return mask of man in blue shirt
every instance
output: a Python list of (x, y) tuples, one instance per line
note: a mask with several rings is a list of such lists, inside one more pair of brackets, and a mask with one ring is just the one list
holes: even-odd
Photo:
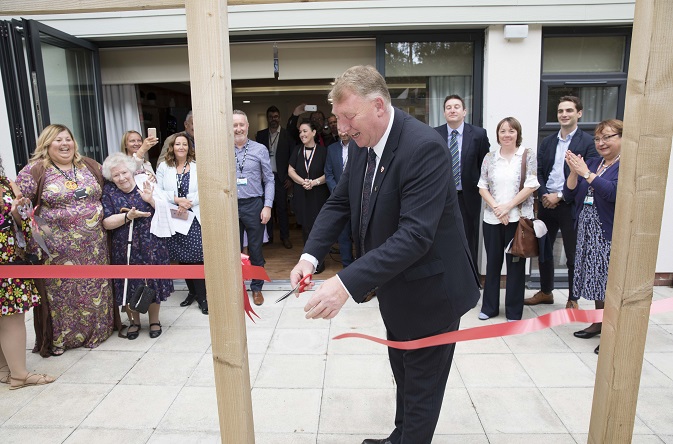
[[(270, 163), (269, 152), (264, 145), (248, 139), (249, 124), (245, 112), (238, 110), (233, 110), (233, 116), (236, 172), (240, 241), (241, 249), (243, 245), (243, 233), (247, 231), (250, 261), (252, 265), (261, 266), (265, 265), (262, 250), (264, 230), (271, 216), (271, 210), (274, 198), (274, 178)], [(257, 305), (263, 304), (264, 300), (261, 290), (263, 285), (263, 280), (252, 280), (250, 287), (252, 292), (253, 302)]]

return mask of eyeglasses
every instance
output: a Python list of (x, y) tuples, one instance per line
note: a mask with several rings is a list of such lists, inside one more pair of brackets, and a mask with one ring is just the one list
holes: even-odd
[(597, 144), (602, 141), (603, 143), (607, 143), (612, 137), (619, 135), (620, 134), (616, 133), (615, 134), (603, 136), (604, 137), (596, 137), (593, 139), (596, 144)]

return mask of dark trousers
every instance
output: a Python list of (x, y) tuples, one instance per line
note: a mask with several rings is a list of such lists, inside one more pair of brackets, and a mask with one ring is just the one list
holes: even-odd
[[(263, 197), (255, 197), (246, 199), (238, 199), (240, 245), (241, 251), (243, 247), (243, 231), (247, 232), (248, 242), (248, 249), (251, 265), (264, 266), (265, 262), (262, 251), (263, 237), (266, 226), (261, 223), (261, 212), (264, 206)], [(263, 280), (252, 280), (250, 286), (252, 291), (262, 291)]]
[[(273, 212), (278, 220), (280, 235), (280, 239), (289, 239), (289, 224), (287, 206), (287, 192), (279, 178), (277, 173), (274, 173), (275, 190), (273, 208)], [(269, 240), (272, 240), (274, 235), (273, 231), (274, 223), (274, 217), (272, 216), (267, 224), (267, 229)]]
[(349, 265), (353, 262), (352, 244), (351, 237), (351, 227), (350, 222), (348, 222), (338, 237), (338, 241), (343, 268)]
[(474, 217), (469, 217), (466, 207), (463, 192), (458, 190), (458, 201), (468, 245), (475, 269), (478, 271), (478, 256), (479, 234), (479, 230), (480, 214), (478, 214)]
[(511, 222), (507, 225), (500, 224), (494, 225), (483, 222), (484, 239), (487, 259), (486, 274), (481, 311), (490, 317), (499, 315), (500, 281), (503, 257), (506, 256), (507, 271), (505, 305), (506, 319), (511, 320), (520, 320), (522, 316), (525, 287), (525, 259), (516, 257), (504, 253), (505, 248), (513, 238), (517, 227), (517, 222)]
[[(188, 288), (188, 293), (195, 295), (196, 302), (202, 302), (206, 300), (206, 288), (205, 279), (185, 279), (186, 284)], [(192, 265), (203, 264), (203, 262), (195, 263), (189, 263), (179, 262), (180, 265)]]
[[(548, 231), (547, 237), (550, 248), (553, 248), (559, 229), (561, 230), (563, 244), (567, 259), (566, 263), (568, 271), (569, 295), (569, 299), (578, 301), (579, 297), (574, 297), (573, 290), (574, 267), (577, 239), (577, 233), (574, 225), (573, 216), (574, 206), (562, 201), (556, 208), (552, 209), (545, 208), (539, 204), (538, 213), (538, 218), (546, 224)], [(539, 264), (541, 290), (546, 293), (551, 293), (554, 288), (554, 260), (547, 260)]]
[[(455, 343), (446, 345), (424, 348), (416, 350), (401, 350), (389, 348), (388, 352), (391, 366), (397, 386), (396, 401), (395, 429), (388, 439), (394, 444), (430, 444), (432, 440), (440, 412), (447, 381), (455, 348)], [(433, 334), (438, 334), (458, 330), (460, 322), (459, 318), (447, 328)], [(388, 331), (388, 339), (392, 340), (396, 339)]]

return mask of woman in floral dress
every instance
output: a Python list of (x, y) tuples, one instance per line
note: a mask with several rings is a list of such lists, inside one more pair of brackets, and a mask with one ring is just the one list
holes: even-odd
[[(21, 170), (17, 177), (17, 183), (24, 196), (35, 202), (39, 182), (44, 181), (39, 214), (53, 234), (44, 240), (52, 256), (46, 258), (45, 264), (108, 265), (107, 236), (102, 226), (103, 210), (101, 202), (102, 191), (100, 165), (94, 161), (81, 156), (71, 131), (63, 125), (53, 124), (44, 129), (38, 139), (36, 149), (28, 165)], [(42, 352), (45, 346), (49, 346), (52, 355), (61, 355), (65, 350), (79, 347), (96, 348), (112, 334), (114, 317), (111, 285), (107, 279), (56, 279), (45, 279), (45, 283), (52, 324), (53, 338), (50, 344), (36, 344), (36, 349)], [(35, 174), (36, 167), (43, 174)], [(39, 249), (33, 245), (34, 251)]]
[[(48, 375), (29, 373), (26, 368), (26, 354), (25, 345), (26, 341), (25, 318), (25, 313), (40, 303), (40, 297), (32, 279), (9, 278), (0, 280), (0, 383), (10, 384), (10, 389), (15, 389), (30, 386), (52, 383), (55, 379)], [(18, 206), (27, 204), (28, 200), (19, 196), (18, 190), (15, 185), (5, 177), (0, 158), (0, 265), (5, 266), (20, 261), (19, 252), (20, 237), (24, 241), (29, 235), (29, 225), (27, 220), (21, 218), (18, 211)]]

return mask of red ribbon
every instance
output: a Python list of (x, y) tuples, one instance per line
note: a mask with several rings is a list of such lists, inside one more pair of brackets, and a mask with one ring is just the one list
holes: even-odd
[[(573, 322), (594, 323), (602, 322), (603, 316), (603, 310), (561, 309), (535, 318), (478, 327), (450, 332), (410, 341), (390, 341), (359, 333), (349, 333), (338, 335), (333, 339), (356, 338), (368, 340), (393, 348), (404, 350), (411, 350), (466, 341), (499, 337), (528, 333)], [(673, 298), (654, 301), (651, 306), (650, 315), (673, 310)]]
[[(0, 278), (59, 278), (80, 279), (85, 278), (126, 279), (172, 279), (176, 278), (193, 279), (205, 279), (204, 265), (13, 265), (13, 266), (0, 266)], [(263, 267), (251, 265), (248, 256), (241, 254), (241, 260), (243, 280), (255, 279), (271, 281)], [(259, 318), (252, 308), (243, 283), (244, 297), (244, 311), (253, 320), (251, 313)]]

